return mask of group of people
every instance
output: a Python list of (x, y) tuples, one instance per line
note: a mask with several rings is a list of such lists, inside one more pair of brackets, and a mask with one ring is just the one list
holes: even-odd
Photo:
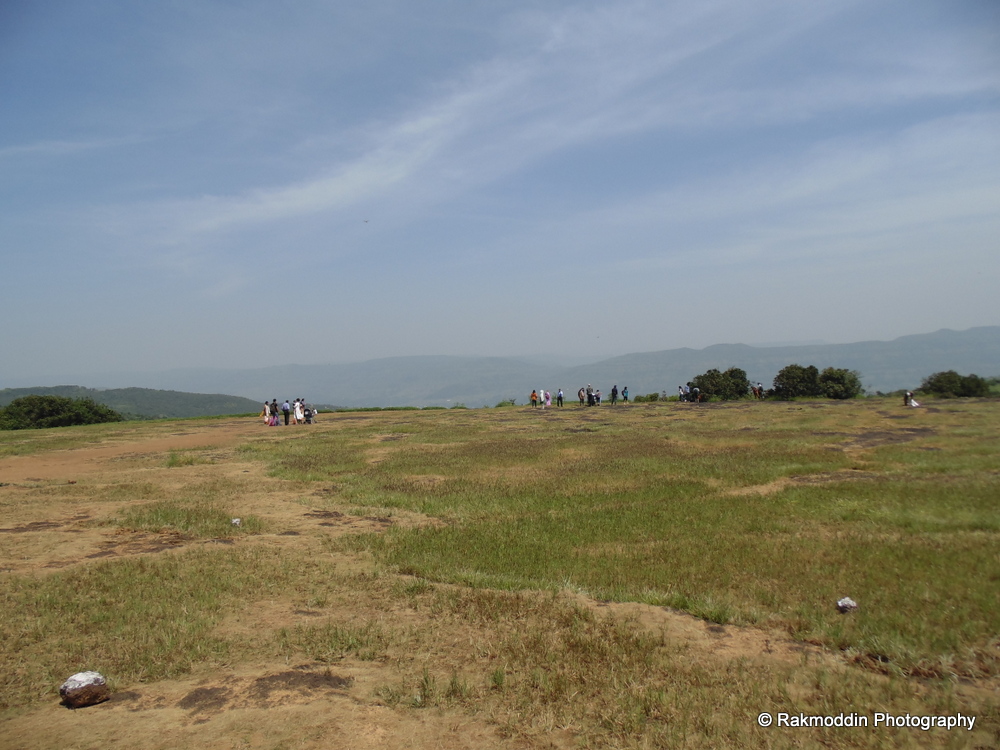
[[(529, 399), (532, 407), (535, 408), (539, 407), (544, 408), (552, 406), (552, 396), (549, 391), (542, 389), (532, 391)], [(564, 394), (561, 388), (557, 392), (556, 400), (557, 406), (562, 407), (564, 404)]]
[(682, 402), (692, 402), (697, 403), (701, 401), (700, 389), (697, 387), (692, 388), (690, 385), (682, 385), (678, 387), (678, 400)]
[[(580, 405), (595, 406), (601, 404), (602, 400), (601, 392), (589, 384), (585, 387), (581, 387), (578, 392)], [(552, 406), (552, 396), (549, 391), (542, 389), (532, 390), (529, 400), (533, 408), (539, 407), (544, 408)], [(622, 403), (628, 403), (629, 393), (627, 385), (620, 391), (615, 383), (611, 391), (611, 405), (617, 404), (620, 396)], [(559, 388), (556, 395), (556, 405), (561, 408), (564, 404), (564, 394), (563, 389)]]
[(678, 386), (678, 400), (682, 402), (697, 403), (707, 400), (706, 395), (701, 393), (700, 388), (687, 385)]
[[(602, 392), (598, 389), (594, 389), (589, 383), (585, 388), (581, 388), (578, 392), (578, 396), (581, 406), (585, 405), (590, 406), (599, 406), (602, 402)], [(626, 385), (620, 392), (616, 383), (610, 393), (610, 401), (611, 405), (617, 404), (620, 396), (622, 403), (628, 403), (629, 399), (629, 391)]]
[(264, 401), (263, 410), (259, 416), (263, 418), (265, 425), (272, 426), (277, 426), (281, 424), (281, 418), (283, 417), (284, 425), (304, 423), (312, 424), (315, 420), (316, 410), (311, 406), (306, 404), (305, 400), (299, 397), (290, 403), (287, 399), (280, 406), (275, 398), (270, 402)]

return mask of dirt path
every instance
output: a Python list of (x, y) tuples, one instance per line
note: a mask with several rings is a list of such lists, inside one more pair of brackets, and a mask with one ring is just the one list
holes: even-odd
[(150, 455), (201, 448), (209, 446), (228, 447), (261, 433), (259, 421), (242, 419), (195, 426), (171, 434), (125, 443), (50, 451), (35, 455), (0, 457), (0, 482), (36, 481), (64, 479), (68, 481), (79, 478), (83, 475), (107, 470), (110, 462), (120, 457)]

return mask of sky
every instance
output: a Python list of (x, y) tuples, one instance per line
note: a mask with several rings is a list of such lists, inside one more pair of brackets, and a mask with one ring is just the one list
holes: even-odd
[(79, 383), (96, 373), (350, 362), (419, 354), (597, 357), (723, 343), (853, 342), (1000, 323), (1000, 4), (992, 0), (755, 0), (550, 2), (455, 0), (282, 1), (0, 0), (0, 387)]

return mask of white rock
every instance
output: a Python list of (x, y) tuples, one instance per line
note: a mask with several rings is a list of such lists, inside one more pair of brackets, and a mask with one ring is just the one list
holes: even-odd
[(837, 608), (841, 613), (845, 613), (858, 609), (858, 604), (854, 600), (848, 597), (844, 597), (837, 602)]
[(108, 700), (111, 694), (105, 679), (100, 673), (93, 671), (87, 671), (74, 674), (66, 680), (60, 688), (60, 694), (63, 704), (71, 708), (78, 708), (96, 704)]

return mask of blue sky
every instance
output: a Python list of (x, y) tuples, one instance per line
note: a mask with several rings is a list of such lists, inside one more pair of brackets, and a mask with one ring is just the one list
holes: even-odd
[(599, 356), (726, 343), (885, 340), (908, 334), (1000, 323), (1000, 5), (992, 0), (904, 1), (499, 2), (379, 0), (362, 3), (173, 0), (156, 2), (0, 2), (0, 311), (0, 387), (78, 382), (97, 372), (335, 362), (414, 354)]

